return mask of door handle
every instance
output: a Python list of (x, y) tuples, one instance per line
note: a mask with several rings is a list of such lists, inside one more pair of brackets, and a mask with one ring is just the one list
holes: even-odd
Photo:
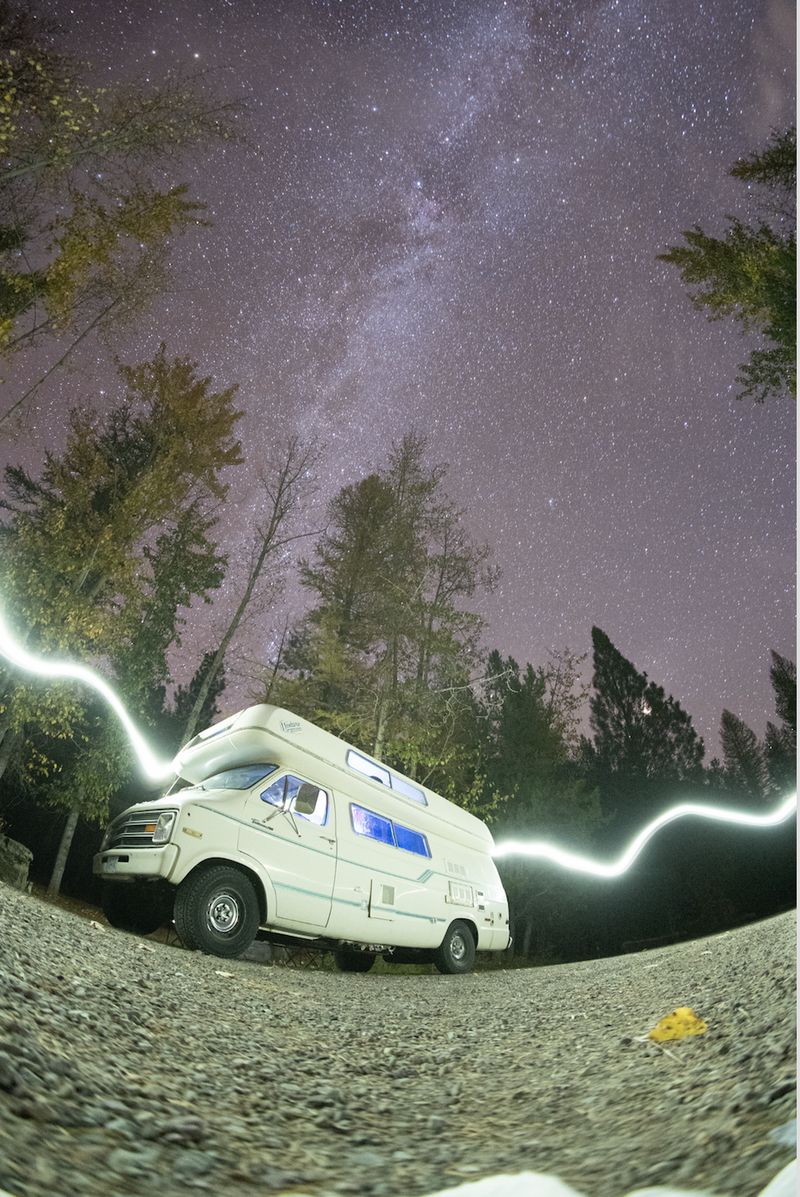
[(337, 840), (333, 837), (328, 837), (322, 836), (319, 838), (330, 844), (335, 844)]

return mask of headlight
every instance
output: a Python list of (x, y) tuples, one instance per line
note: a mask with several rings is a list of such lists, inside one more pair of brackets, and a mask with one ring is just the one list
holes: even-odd
[(152, 844), (163, 844), (169, 841), (176, 818), (176, 812), (172, 811), (168, 811), (161, 814), (155, 824), (152, 839)]

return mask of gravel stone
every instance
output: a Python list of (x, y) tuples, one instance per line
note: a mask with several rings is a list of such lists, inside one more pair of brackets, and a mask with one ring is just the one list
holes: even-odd
[[(795, 918), (790, 913), (719, 936), (633, 955), (552, 967), (457, 976), (352, 975), (266, 966), (265, 957), (229, 962), (115, 931), (0, 884), (0, 1187), (13, 1197), (167, 1197), (202, 1191), (236, 1197), (418, 1196), (491, 1174), (529, 1170), (552, 1173), (590, 1197), (615, 1197), (645, 1186), (669, 1185), (732, 1197), (753, 1197), (792, 1158), (795, 1110)], [(707, 1034), (661, 1045), (647, 1039), (647, 1031), (669, 1011), (688, 1004), (707, 1022)]]

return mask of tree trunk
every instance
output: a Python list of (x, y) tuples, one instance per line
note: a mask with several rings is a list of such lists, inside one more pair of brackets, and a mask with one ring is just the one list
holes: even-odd
[(228, 648), (252, 600), (256, 586), (268, 560), (276, 550), (301, 536), (294, 536), (282, 541), (277, 540), (278, 533), (295, 506), (296, 487), (309, 461), (309, 451), (303, 450), (297, 438), (292, 438), (288, 444), (285, 457), (272, 490), (266, 489), (273, 501), (267, 527), (259, 533), (260, 545), (251, 565), (243, 593), (199, 689), (196, 700), (187, 720), (183, 735), (183, 744), (188, 743), (195, 733), (200, 714), (212, 684), (221, 669)]
[(0, 779), (2, 778), (13, 754), (22, 739), (21, 733), (10, 730), (9, 721), (0, 722)]
[(67, 860), (77, 825), (79, 816), (77, 808), (73, 807), (69, 810), (62, 834), (47, 892), (50, 897), (58, 897)]
[(386, 730), (387, 708), (388, 703), (383, 693), (380, 698), (377, 716), (375, 737), (373, 749), (373, 755), (377, 760), (381, 760), (384, 747), (385, 734)]

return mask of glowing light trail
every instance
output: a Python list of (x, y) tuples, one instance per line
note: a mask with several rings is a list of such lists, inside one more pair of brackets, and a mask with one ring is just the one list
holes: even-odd
[(786, 798), (774, 811), (764, 815), (753, 814), (707, 804), (691, 803), (678, 804), (660, 815), (640, 831), (617, 860), (609, 863), (598, 862), (588, 857), (568, 851), (543, 841), (505, 841), (497, 844), (492, 855), (496, 858), (517, 855), (548, 860), (565, 869), (605, 878), (619, 877), (630, 868), (645, 846), (661, 828), (683, 817), (696, 817), (714, 821), (760, 828), (775, 826), (788, 819), (797, 807), (797, 793)]
[(108, 683), (90, 668), (74, 662), (38, 657), (30, 653), (14, 640), (0, 612), (0, 653), (15, 666), (27, 672), (52, 679), (61, 678), (82, 682), (97, 691), (113, 709), (123, 726), (144, 773), (151, 782), (159, 782), (175, 776), (176, 772), (171, 763), (157, 758), (128, 714), (119, 698)]
[[(612, 863), (602, 863), (543, 841), (506, 841), (496, 845), (493, 855), (498, 858), (515, 855), (548, 860), (567, 870), (585, 873), (603, 878), (614, 878), (626, 873), (649, 841), (661, 828), (681, 818), (690, 817), (760, 828), (775, 826), (788, 819), (797, 807), (796, 792), (769, 814), (757, 815), (705, 804), (685, 803), (674, 806), (655, 819), (639, 832), (619, 858)], [(177, 775), (173, 763), (157, 759), (126, 711), (121, 701), (108, 683), (90, 668), (73, 662), (37, 657), (16, 642), (0, 614), (0, 654), (20, 669), (42, 677), (70, 679), (81, 682), (95, 689), (113, 709), (123, 726), (144, 773), (151, 782), (159, 782)]]

